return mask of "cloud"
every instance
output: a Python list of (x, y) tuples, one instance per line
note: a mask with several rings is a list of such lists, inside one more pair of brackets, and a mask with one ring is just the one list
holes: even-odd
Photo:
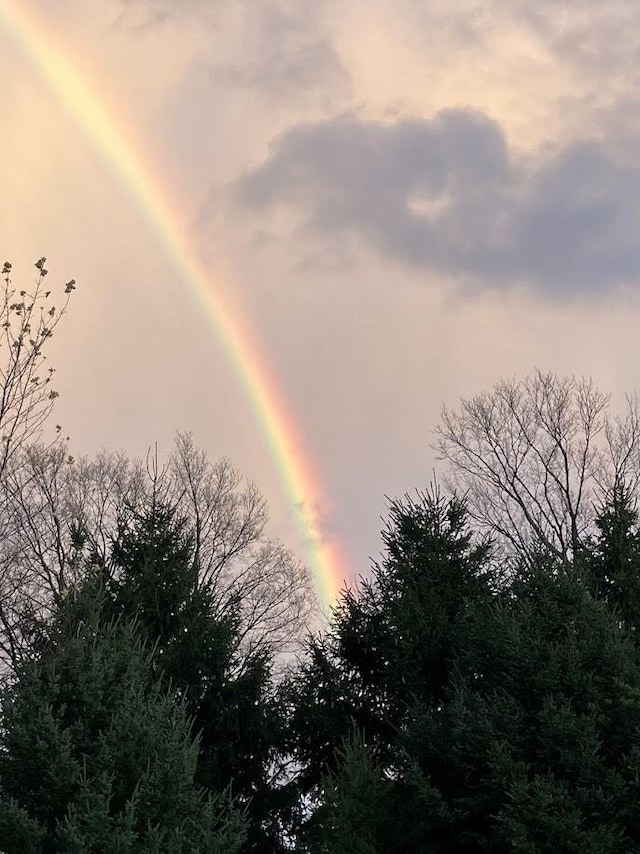
[(499, 29), (511, 24), (536, 35), (551, 53), (562, 63), (574, 65), (590, 74), (600, 74), (617, 77), (621, 69), (637, 76), (637, 61), (640, 48), (640, 6), (633, 0), (610, 0), (605, 4), (595, 3), (591, 0), (574, 0), (570, 3), (560, 4), (555, 0), (496, 0), (489, 4), (482, 0), (460, 0), (457, 4), (448, 6), (433, 0), (398, 0), (405, 4), (400, 14), (413, 21), (422, 38), (432, 41), (434, 29), (439, 37), (443, 31), (447, 32), (450, 40), (466, 47), (490, 43)]
[(235, 32), (239, 47), (228, 60), (216, 63), (214, 67), (217, 74), (234, 85), (255, 90), (267, 95), (290, 100), (299, 96), (307, 97), (321, 92), (326, 101), (333, 99), (342, 92), (349, 89), (350, 78), (331, 42), (327, 21), (329, 12), (327, 0), (320, 0), (310, 6), (306, 0), (265, 0), (257, 6), (251, 2), (237, 6), (237, 16), (227, 33)]
[(296, 126), (275, 139), (266, 161), (240, 178), (230, 189), (239, 209), (271, 213), (277, 208), (287, 208), (306, 231), (334, 239), (354, 235), (385, 258), (420, 269), (453, 274), (470, 285), (493, 288), (525, 283), (549, 295), (600, 293), (640, 278), (640, 169), (617, 164), (602, 147), (588, 141), (573, 145), (531, 165), (519, 161), (509, 150), (501, 127), (481, 114), (464, 110), (447, 110), (430, 120), (404, 120), (391, 125), (347, 116), (331, 121)]
[(190, 14), (194, 11), (204, 8), (204, 0), (116, 0), (121, 9), (120, 23), (131, 27), (144, 29), (162, 25), (171, 19)]
[(256, 51), (254, 60), (248, 62), (221, 64), (214, 69), (219, 76), (233, 85), (262, 92), (269, 95), (290, 98), (309, 94), (311, 90), (322, 91), (325, 100), (329, 101), (349, 86), (350, 79), (336, 52), (327, 41), (304, 38), (294, 49), (279, 49), (276, 41), (264, 40), (263, 49)]
[(570, 6), (559, 8), (555, 0), (540, 0), (535, 5), (526, 0), (502, 0), (501, 13), (512, 15), (524, 25), (535, 30), (562, 61), (574, 62), (593, 71), (610, 71), (615, 67), (627, 66), (630, 71), (630, 63), (637, 59), (640, 46), (640, 37), (638, 29), (640, 22), (640, 10), (635, 0), (611, 0), (606, 4), (598, 4), (588, 0), (574, 0)]
[(207, 20), (211, 30), (211, 69), (225, 84), (253, 90), (267, 95), (287, 99), (321, 93), (325, 101), (331, 101), (349, 88), (350, 78), (331, 42), (327, 21), (329, 15), (328, 0), (317, 0), (311, 7), (306, 0), (263, 0), (258, 4), (241, 0), (232, 3), (227, 0), (211, 3), (204, 0), (119, 0), (125, 17), (131, 24), (160, 25), (177, 18)]

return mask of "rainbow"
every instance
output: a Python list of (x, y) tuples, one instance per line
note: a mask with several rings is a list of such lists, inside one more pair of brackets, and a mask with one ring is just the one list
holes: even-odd
[(177, 272), (199, 301), (210, 318), (217, 337), (243, 388), (249, 407), (263, 437), (289, 503), (304, 545), (320, 601), (327, 612), (335, 601), (347, 575), (339, 543), (323, 537), (316, 507), (325, 501), (320, 479), (264, 357), (260, 353), (255, 336), (232, 310), (227, 300), (213, 287), (208, 274), (198, 260), (185, 234), (183, 225), (157, 179), (145, 165), (144, 159), (95, 87), (88, 84), (84, 69), (80, 73), (27, 6), (27, 0), (0, 0), (0, 26), (44, 79), (61, 105), (75, 121), (133, 198)]

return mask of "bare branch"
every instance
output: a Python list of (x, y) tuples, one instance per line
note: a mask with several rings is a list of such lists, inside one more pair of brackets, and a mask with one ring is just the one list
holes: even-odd
[[(194, 560), (198, 568), (200, 585), (212, 590), (220, 617), (239, 608), (241, 645), (246, 651), (268, 643), (277, 653), (287, 653), (299, 647), (315, 604), (310, 574), (283, 545), (267, 538), (267, 506), (254, 484), (244, 482), (226, 459), (211, 463), (206, 454), (195, 447), (189, 435), (178, 435), (173, 453), (165, 465), (159, 464), (155, 450), (145, 462), (129, 460), (124, 454), (102, 452), (92, 459), (72, 459), (65, 444), (27, 446), (11, 459), (0, 486), (4, 516), (0, 518), (5, 535), (0, 541), (0, 569), (5, 582), (0, 594), (0, 632), (16, 646), (22, 614), (43, 615), (66, 592), (88, 560), (112, 573), (109, 561), (111, 544), (120, 520), (150, 500), (165, 502), (176, 508), (195, 534)], [(11, 637), (7, 634), (10, 624), (16, 629)]]
[(523, 381), (501, 380), (492, 391), (461, 402), (458, 411), (443, 409), (434, 447), (449, 467), (449, 485), (466, 496), (471, 513), (480, 526), (501, 538), (506, 551), (523, 555), (533, 540), (542, 544), (563, 560), (570, 560), (593, 525), (594, 506), (617, 481), (637, 486), (640, 472), (640, 416), (636, 398), (627, 400), (627, 411), (623, 419), (609, 416), (609, 397), (598, 390), (592, 381), (573, 377), (563, 378), (538, 371)]

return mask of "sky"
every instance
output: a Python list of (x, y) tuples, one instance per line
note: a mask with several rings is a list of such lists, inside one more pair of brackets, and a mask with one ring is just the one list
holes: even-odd
[[(618, 406), (638, 385), (640, 252), (640, 7), (635, 1), (539, 0), (250, 0), (0, 0), (0, 255), (13, 263), (16, 283), (32, 281), (34, 260), (46, 254), (52, 282), (75, 278), (80, 285), (50, 350), (60, 396), (56, 413), (77, 455), (118, 448), (138, 457), (154, 442), (167, 454), (176, 430), (188, 430), (213, 459), (226, 455), (268, 497), (273, 531), (308, 561), (323, 543), (335, 547), (334, 573), (349, 581), (367, 573), (378, 552), (388, 500), (427, 486), (444, 473), (430, 444), (442, 408), (490, 387), (502, 377), (523, 376), (539, 369), (593, 377)], [(268, 380), (296, 443), (284, 450), (309, 470), (302, 495), (291, 488), (210, 307), (218, 299), (231, 306), (254, 360)], [(158, 218), (97, 137), (93, 108), (107, 115), (161, 202), (172, 229), (158, 229)], [(62, 58), (89, 97), (80, 105), (39, 65), (34, 47), (6, 23), (16, 9), (37, 28), (42, 44)], [(200, 271), (200, 291), (185, 272), (182, 249)], [(301, 529), (300, 514), (313, 521), (312, 536)]]

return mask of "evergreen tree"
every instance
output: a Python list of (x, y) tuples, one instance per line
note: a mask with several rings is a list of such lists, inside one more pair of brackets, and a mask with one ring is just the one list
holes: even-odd
[[(412, 705), (419, 700), (425, 707), (439, 709), (459, 653), (469, 632), (470, 612), (475, 604), (490, 600), (493, 580), (488, 561), (490, 550), (487, 542), (473, 543), (463, 505), (458, 500), (446, 501), (436, 492), (394, 504), (384, 539), (387, 553), (382, 564), (374, 567), (373, 579), (362, 583), (360, 591), (346, 591), (337, 608), (330, 632), (310, 641), (308, 659), (285, 691), (290, 710), (290, 751), (301, 767), (297, 780), (303, 803), (322, 803), (323, 784), (338, 768), (341, 749), (355, 731), (368, 747), (374, 767), (397, 770), (405, 761), (405, 752), (398, 735), (411, 723)], [(313, 826), (320, 816), (301, 816), (298, 821), (301, 835), (314, 834)], [(395, 801), (390, 786), (386, 800)], [(399, 846), (406, 834), (396, 835)]]
[(103, 620), (103, 589), (95, 577), (69, 594), (40, 640), (41, 651), (20, 667), (15, 680), (2, 694), (2, 729), (0, 757), (0, 843), (5, 854), (76, 852), (176, 852), (209, 851), (227, 854), (238, 852), (244, 836), (243, 819), (230, 805), (228, 795), (213, 799), (204, 795), (195, 782), (198, 742), (192, 737), (185, 707), (166, 691), (153, 675), (152, 654), (145, 648), (135, 623)]
[(635, 812), (638, 795), (639, 674), (635, 652), (603, 603), (595, 602), (571, 570), (551, 560), (540, 560), (497, 596), (491, 608), (477, 615), (475, 628), (461, 653), (440, 709), (414, 703), (411, 723), (400, 740), (427, 782), (435, 784), (449, 812), (442, 851), (622, 852), (635, 848), (640, 840)]
[(393, 506), (384, 561), (360, 593), (345, 593), (329, 634), (312, 642), (308, 661), (288, 688), (292, 722), (291, 749), (300, 765), (299, 784), (303, 809), (298, 825), (301, 850), (316, 852), (342, 851), (340, 839), (356, 839), (363, 854), (484, 852), (531, 854), (630, 851), (640, 846), (638, 810), (640, 791), (640, 672), (636, 648), (607, 602), (595, 600), (573, 567), (542, 552), (532, 552), (510, 576), (502, 577), (491, 565), (491, 553), (486, 543), (473, 544), (463, 504), (431, 496)]
[(638, 527), (638, 515), (634, 498), (625, 485), (620, 485), (613, 492), (610, 500), (604, 507), (596, 520), (597, 533), (588, 547), (581, 556), (587, 582), (595, 598), (603, 600), (616, 614), (622, 626), (634, 633), (640, 624), (640, 531)]
[(322, 781), (322, 802), (318, 808), (310, 835), (311, 850), (328, 854), (377, 854), (379, 841), (384, 838), (384, 827), (391, 824), (392, 794), (391, 788), (384, 779), (361, 734), (354, 731), (336, 755), (337, 763), (336, 768), (325, 775)]
[(143, 637), (156, 649), (153, 661), (157, 673), (183, 702), (200, 736), (197, 775), (198, 783), (211, 793), (220, 793), (230, 787), (234, 801), (248, 816), (248, 835), (243, 851), (272, 852), (279, 850), (279, 827), (272, 807), (279, 797), (274, 784), (275, 746), (280, 728), (280, 713), (272, 692), (270, 651), (263, 645), (248, 653), (241, 651), (241, 626), (237, 612), (219, 610), (214, 585), (202, 583), (189, 530), (172, 508), (153, 498), (143, 510), (122, 521), (111, 553), (111, 606), (117, 615), (136, 620)]

